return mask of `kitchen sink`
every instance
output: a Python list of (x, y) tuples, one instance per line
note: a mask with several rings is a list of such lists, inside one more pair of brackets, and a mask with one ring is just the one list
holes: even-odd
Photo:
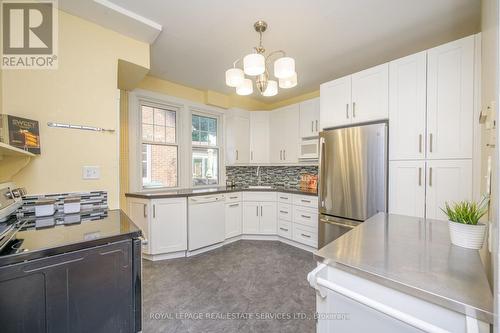
[(247, 187), (249, 188), (247, 189), (273, 189), (273, 186), (267, 185), (251, 185)]

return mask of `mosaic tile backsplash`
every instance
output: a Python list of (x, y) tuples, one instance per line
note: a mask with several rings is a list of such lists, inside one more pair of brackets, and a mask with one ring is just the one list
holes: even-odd
[[(302, 174), (308, 174), (317, 175), (318, 171), (318, 166), (260, 166), (260, 184), (265, 185), (293, 187), (298, 187), (300, 183), (300, 178)], [(257, 166), (228, 166), (226, 169), (226, 178), (229, 180), (234, 179), (236, 186), (258, 185)]]

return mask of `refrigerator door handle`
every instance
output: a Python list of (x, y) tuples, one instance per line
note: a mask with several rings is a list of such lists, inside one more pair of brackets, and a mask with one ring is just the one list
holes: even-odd
[(321, 208), (324, 208), (325, 204), (324, 197), (324, 193), (323, 178), (324, 180), (322, 173), (324, 170), (324, 154), (325, 139), (324, 137), (320, 137), (319, 142), (319, 161), (320, 161), (319, 165), (318, 190)]

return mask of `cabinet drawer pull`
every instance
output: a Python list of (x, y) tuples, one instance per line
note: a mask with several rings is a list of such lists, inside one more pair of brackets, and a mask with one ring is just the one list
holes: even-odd
[(349, 119), (349, 104), (346, 104), (346, 118)]
[(311, 203), (311, 201), (310, 200), (306, 200), (302, 199), (301, 202), (306, 203)]
[(287, 197), (280, 197), (280, 199), (286, 200), (290, 199)]
[(301, 236), (308, 238), (312, 238), (310, 237), (312, 236), (308, 235), (301, 233)]
[(303, 215), (301, 215), (301, 217), (309, 219), (311, 218), (311, 216)]
[(288, 229), (280, 227), (280, 230), (288, 232)]
[(239, 197), (237, 196), (233, 196), (231, 197), (230, 195), (229, 199), (236, 199)]
[(280, 213), (287, 214), (289, 213), (286, 211), (280, 210)]
[(236, 204), (230, 204), (229, 207), (235, 207), (239, 206), (239, 203), (234, 203)]

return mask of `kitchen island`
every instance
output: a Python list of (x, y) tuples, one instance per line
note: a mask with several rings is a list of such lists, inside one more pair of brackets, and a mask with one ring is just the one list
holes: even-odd
[(493, 296), (478, 251), (458, 247), (450, 244), (447, 222), (399, 215), (379, 213), (348, 233), (314, 253), (319, 265), (308, 277), (309, 282), (317, 291), (317, 312), (322, 313), (348, 313), (349, 320), (318, 320), (318, 332), (368, 331), (403, 332), (427, 331), (432, 332), (488, 332), (489, 326), (493, 321)]
[(21, 218), (17, 221), (18, 229), (0, 251), (0, 294), (2, 298), (0, 305), (0, 320), (2, 324), (2, 332), (137, 332), (141, 330), (141, 243), (140, 238), (141, 232), (121, 210), (97, 210), (65, 215), (57, 213), (52, 217), (37, 218), (33, 217)]

